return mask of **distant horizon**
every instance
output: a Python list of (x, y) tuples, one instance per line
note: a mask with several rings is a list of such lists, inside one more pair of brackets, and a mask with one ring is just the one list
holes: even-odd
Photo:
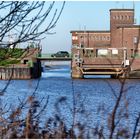
[[(66, 51), (71, 52), (71, 36), (70, 31), (75, 30), (106, 30), (110, 31), (110, 14), (109, 10), (112, 9), (131, 9), (135, 8), (135, 14), (136, 24), (139, 25), (140, 23), (140, 16), (139, 11), (140, 1), (135, 1), (135, 6), (133, 1), (116, 1), (118, 2), (112, 1), (66, 1), (65, 7), (59, 20), (56, 26), (52, 31), (57, 33), (56, 34), (50, 35), (46, 35), (46, 40), (45, 38), (42, 42), (43, 50), (44, 53), (55, 53), (59, 51)], [(55, 8), (60, 7), (61, 4), (62, 6), (62, 1), (57, 1), (55, 7)]]

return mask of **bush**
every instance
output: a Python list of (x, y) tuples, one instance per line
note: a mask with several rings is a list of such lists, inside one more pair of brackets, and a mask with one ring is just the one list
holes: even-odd
[(8, 49), (2, 48), (0, 50), (0, 58), (1, 62), (0, 60), (0, 66), (6, 66), (12, 64), (16, 64), (20, 62), (19, 60), (15, 60), (21, 57), (24, 52), (24, 50), (22, 49), (16, 48), (12, 49)]

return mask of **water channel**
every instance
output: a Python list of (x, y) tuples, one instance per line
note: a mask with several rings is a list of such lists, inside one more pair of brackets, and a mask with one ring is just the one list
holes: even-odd
[[(43, 70), (42, 75), (39, 82), (39, 86), (36, 92), (36, 96), (38, 100), (42, 100), (42, 107), (45, 103), (47, 98), (49, 97), (48, 103), (45, 111), (42, 115), (44, 116), (42, 121), (48, 118), (57, 114), (64, 120), (67, 125), (71, 124), (72, 120), (72, 115), (71, 111), (73, 107), (73, 101), (77, 109), (76, 120), (86, 124), (91, 127), (101, 123), (103, 124), (107, 122), (108, 113), (111, 111), (115, 103), (116, 99), (114, 95), (118, 96), (120, 89), (121, 85), (119, 81), (115, 79), (111, 79), (108, 77), (87, 77), (84, 79), (71, 79), (70, 70), (71, 72), (70, 65), (66, 63), (65, 65), (52, 65), (48, 67), (44, 66)], [(3, 104), (7, 104), (7, 106), (15, 107), (19, 104), (19, 99), (22, 100), (26, 98), (33, 93), (35, 89), (38, 82), (38, 78), (33, 80), (12, 80), (9, 85), (4, 94), (1, 98)], [(125, 84), (125, 88), (124, 95), (122, 98), (122, 103), (119, 105), (123, 107), (126, 102), (129, 102), (128, 108), (129, 116), (129, 123), (132, 128), (135, 122), (134, 121), (140, 111), (140, 79), (128, 79)], [(4, 88), (8, 81), (0, 81), (0, 91)]]

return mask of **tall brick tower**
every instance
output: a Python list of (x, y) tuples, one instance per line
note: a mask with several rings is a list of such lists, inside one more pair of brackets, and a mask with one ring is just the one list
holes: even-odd
[(111, 9), (110, 12), (110, 24), (111, 40), (111, 47), (116, 48), (120, 48), (124, 47), (123, 36), (123, 27), (121, 30), (117, 30), (118, 27), (120, 26), (124, 27), (122, 26), (130, 26), (134, 24), (134, 9)]

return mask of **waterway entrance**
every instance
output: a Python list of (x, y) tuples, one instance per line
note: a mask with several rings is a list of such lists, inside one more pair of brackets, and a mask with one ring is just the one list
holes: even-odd
[[(71, 71), (70, 64), (66, 65), (55, 65), (52, 67), (43, 67), (44, 71), (42, 73), (42, 77), (40, 78), (39, 85), (36, 91), (36, 96), (38, 100), (42, 101), (41, 105), (45, 104), (49, 95), (49, 100), (46, 108), (41, 117), (42, 125), (46, 123), (43, 123), (49, 118), (55, 115), (59, 115), (61, 119), (63, 119), (67, 126), (67, 127), (71, 127), (72, 123), (72, 115), (71, 111), (73, 108), (73, 100), (75, 100), (75, 107), (79, 110), (76, 114), (76, 121), (86, 125), (86, 126), (91, 128), (97, 124), (101, 123), (106, 127), (108, 116), (114, 105), (116, 100), (114, 93), (118, 96), (120, 88), (120, 84), (119, 80), (115, 79), (101, 78), (95, 78), (75, 79), (71, 79), (70, 71)], [(1, 101), (7, 105), (7, 108), (11, 107), (15, 108), (19, 103), (19, 101), (24, 100), (33, 93), (38, 83), (38, 79), (33, 79), (29, 80), (11, 80), (10, 83), (3, 96), (1, 96)], [(140, 106), (140, 96), (139, 92), (140, 86), (140, 79), (128, 79), (125, 84), (125, 88), (130, 90), (125, 90), (125, 99), (129, 99), (129, 104), (128, 108), (129, 114), (129, 119), (128, 117), (130, 127), (133, 128), (135, 121), (135, 119), (138, 114), (140, 109), (139, 104)], [(0, 80), (0, 91), (6, 85), (8, 81), (4, 81)], [(105, 113), (101, 115), (100, 109), (104, 109)], [(113, 88), (114, 94), (112, 91)]]

